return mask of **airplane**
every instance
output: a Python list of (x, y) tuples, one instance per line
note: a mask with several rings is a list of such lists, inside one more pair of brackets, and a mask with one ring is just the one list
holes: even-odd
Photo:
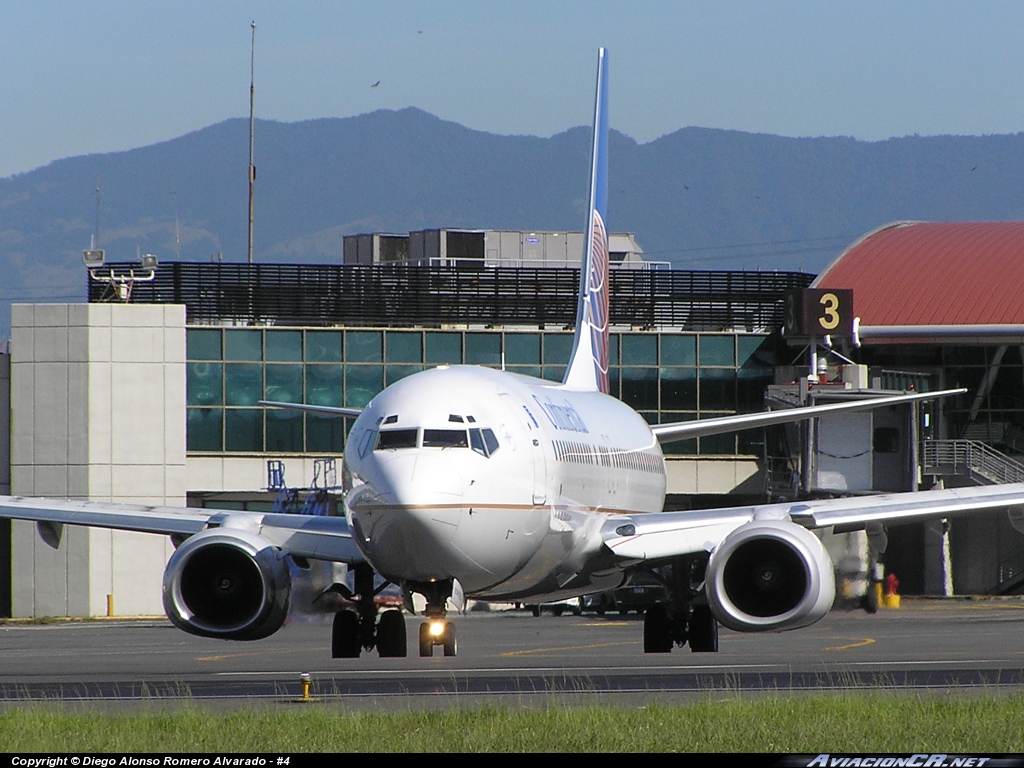
[(719, 624), (738, 631), (775, 631), (812, 625), (831, 608), (835, 595), (834, 566), (814, 530), (837, 526), (845, 530), (866, 529), (875, 550), (884, 551), (885, 525), (1010, 506), (1013, 525), (1024, 532), (1024, 484), (759, 505), (698, 511), (663, 512), (667, 476), (661, 445), (672, 441), (940, 397), (950, 392), (924, 393), (650, 426), (636, 411), (608, 394), (607, 55), (602, 47), (598, 59), (586, 245), (581, 271), (574, 344), (562, 383), (469, 365), (443, 366), (411, 375), (385, 388), (362, 409), (262, 401), (265, 405), (355, 418), (342, 458), (343, 516), (326, 517), (0, 496), (0, 517), (35, 520), (43, 539), (54, 544), (64, 523), (168, 534), (177, 545), (163, 575), (163, 604), (172, 623), (188, 633), (213, 638), (256, 641), (278, 631), (287, 617), (291, 592), (290, 562), (304, 568), (315, 560), (347, 563), (354, 581), (328, 587), (350, 605), (334, 614), (331, 656), (352, 659), (375, 648), (381, 657), (407, 656), (406, 623), (401, 609), (379, 610), (375, 598), (385, 582), (401, 587), (405, 610), (414, 613), (414, 594), (426, 600), (417, 643), (420, 656), (457, 655), (456, 627), (447, 617), (449, 602), (462, 611), (467, 600), (543, 602), (618, 588), (633, 571), (656, 569), (669, 596), (645, 611), (643, 651), (660, 654), (687, 644), (693, 652), (717, 652)]

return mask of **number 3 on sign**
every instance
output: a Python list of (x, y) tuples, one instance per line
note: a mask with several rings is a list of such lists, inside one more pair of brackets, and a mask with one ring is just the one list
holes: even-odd
[(822, 316), (818, 318), (818, 322), (823, 329), (829, 331), (836, 329), (839, 326), (841, 319), (838, 309), (840, 304), (839, 298), (833, 293), (829, 292), (822, 295), (819, 301), (824, 308), (824, 312)]

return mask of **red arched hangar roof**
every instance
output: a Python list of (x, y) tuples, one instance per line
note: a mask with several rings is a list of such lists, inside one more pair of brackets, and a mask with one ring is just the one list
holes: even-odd
[(1024, 324), (1024, 222), (899, 222), (881, 228), (865, 236), (850, 246), (819, 275), (811, 287), (853, 289), (854, 313), (867, 325)]

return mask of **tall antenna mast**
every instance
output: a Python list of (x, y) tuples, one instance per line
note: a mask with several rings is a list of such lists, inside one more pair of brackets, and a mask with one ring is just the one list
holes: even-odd
[(98, 174), (95, 191), (96, 201), (96, 218), (93, 248), (98, 250), (100, 247), (100, 214), (101, 196), (100, 177)]
[(254, 208), (254, 187), (256, 172), (254, 161), (254, 49), (256, 25), (252, 20), (251, 27), (252, 34), (251, 51), (250, 109), (249, 156), (249, 166), (248, 173), (249, 177), (248, 214), (248, 263), (253, 264), (253, 230)]

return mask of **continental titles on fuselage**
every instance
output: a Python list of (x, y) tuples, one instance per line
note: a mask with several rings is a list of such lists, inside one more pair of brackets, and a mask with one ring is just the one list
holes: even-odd
[(533, 398), (551, 422), (556, 429), (589, 434), (589, 430), (582, 417), (578, 412), (568, 401), (558, 404), (547, 398), (542, 401), (536, 394)]

